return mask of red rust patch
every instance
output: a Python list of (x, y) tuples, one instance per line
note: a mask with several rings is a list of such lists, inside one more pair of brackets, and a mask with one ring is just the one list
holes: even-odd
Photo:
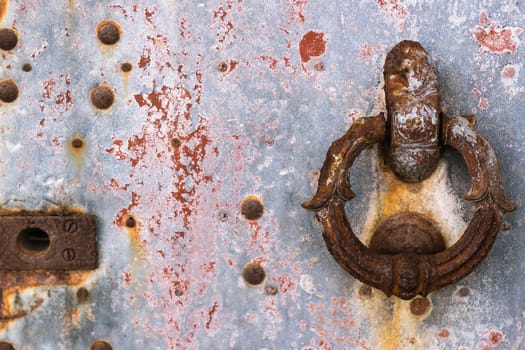
[(448, 330), (446, 329), (442, 329), (438, 334), (439, 337), (444, 338), (448, 338), (450, 334)]
[[(497, 22), (492, 22), (487, 28), (477, 25), (472, 31), (474, 38), (480, 45), (480, 50), (498, 54), (510, 53), (515, 54), (519, 44), (518, 36), (523, 30), (519, 27), (500, 27)], [(480, 16), (480, 23), (485, 24), (490, 24), (489, 20), (485, 13), (482, 19), (483, 12)]]
[(324, 33), (322, 32), (308, 31), (302, 38), (299, 44), (299, 49), (302, 63), (306, 63), (313, 57), (318, 57), (324, 54), (326, 49), (326, 40), (324, 40)]

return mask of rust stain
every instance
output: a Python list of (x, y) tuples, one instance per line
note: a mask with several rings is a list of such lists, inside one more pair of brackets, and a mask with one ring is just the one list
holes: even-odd
[(129, 216), (134, 208), (139, 204), (142, 198), (142, 197), (135, 192), (132, 192), (131, 195), (132, 196), (130, 204), (125, 208), (121, 209), (117, 214), (114, 221), (114, 224), (121, 227), (125, 226), (126, 221)]
[(304, 24), (305, 20), (304, 9), (308, 3), (308, 0), (292, 0), (292, 1), (288, 6), (289, 17), (289, 21), (288, 24), (292, 24), (292, 23), (296, 22), (300, 24)]
[(502, 27), (496, 22), (491, 22), (485, 12), (480, 15), (480, 24), (484, 25), (488, 25), (488, 27), (477, 25), (472, 31), (474, 38), (480, 45), (480, 51), (484, 51), (499, 54), (510, 53), (515, 54), (519, 45), (519, 40), (518, 36), (522, 33), (523, 29), (519, 27)]
[(325, 33), (321, 32), (310, 31), (304, 34), (299, 44), (299, 49), (302, 63), (306, 63), (313, 57), (318, 57), (324, 54), (326, 49), (326, 40), (324, 40), (324, 34)]
[(85, 139), (81, 136), (77, 134), (67, 143), (67, 148), (68, 152), (72, 155), (75, 162), (78, 165), (82, 164), (83, 157), (84, 157), (87, 144)]
[(139, 68), (144, 68), (148, 66), (151, 62), (151, 50), (146, 48), (147, 49), (144, 49), (139, 60), (138, 65)]
[(14, 296), (27, 289), (50, 285), (60, 285), (75, 286), (80, 285), (90, 276), (91, 272), (79, 271), (9, 271), (2, 271), (0, 274), (0, 284), (2, 287), (0, 290), (0, 331), (9, 325), (9, 323), (27, 315), (39, 307), (43, 303), (43, 299), (37, 299), (26, 309), (21, 310), (10, 302), (11, 297)]
[(9, 0), (0, 0), (0, 21), (3, 21), (8, 10)]

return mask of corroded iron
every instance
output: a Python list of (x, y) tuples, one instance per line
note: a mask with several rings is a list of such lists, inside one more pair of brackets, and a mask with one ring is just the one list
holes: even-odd
[(98, 251), (96, 233), (96, 216), (88, 214), (74, 214), (65, 216), (53, 215), (36, 215), (0, 216), (0, 240), (4, 244), (0, 256), (0, 269), (37, 270), (91, 270), (98, 267)]
[[(385, 120), (383, 115), (357, 119), (344, 136), (334, 142), (329, 149), (320, 174), (318, 189), (313, 198), (303, 204), (304, 208), (318, 211), (317, 216), (323, 227), (323, 236), (330, 252), (341, 266), (359, 280), (382, 291), (388, 295), (395, 295), (403, 299), (410, 299), (419, 294), (423, 296), (448, 284), (453, 283), (469, 274), (487, 255), (496, 237), (504, 213), (517, 208), (505, 198), (497, 159), (491, 145), (474, 130), (475, 120), (473, 116), (458, 116), (453, 118), (446, 115), (439, 109), (439, 90), (436, 70), (422, 46), (414, 41), (402, 41), (392, 49), (386, 58), (384, 68), (387, 115)], [(353, 162), (363, 149), (375, 143), (382, 143), (385, 162), (401, 180), (408, 182), (418, 182), (428, 177), (435, 169), (444, 145), (457, 150), (465, 159), (471, 179), (471, 188), (464, 199), (475, 201), (474, 214), (466, 230), (458, 241), (446, 250), (442, 235), (433, 223), (418, 213), (408, 213), (386, 219), (375, 232), (369, 247), (365, 246), (353, 232), (345, 212), (345, 202), (355, 196), (350, 187), (348, 174)]]

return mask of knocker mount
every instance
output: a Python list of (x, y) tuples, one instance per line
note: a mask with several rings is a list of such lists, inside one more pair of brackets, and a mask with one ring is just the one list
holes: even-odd
[[(403, 299), (410, 299), (419, 294), (425, 296), (430, 292), (457, 281), (470, 273), (488, 254), (497, 236), (503, 213), (515, 210), (515, 206), (505, 198), (497, 158), (490, 144), (474, 130), (475, 116), (449, 117), (439, 109), (439, 88), (436, 70), (422, 46), (415, 41), (401, 41), (387, 55), (384, 67), (385, 91), (387, 114), (357, 119), (344, 136), (332, 143), (321, 170), (317, 192), (311, 200), (302, 204), (305, 209), (317, 211), (317, 216), (323, 227), (323, 236), (330, 252), (339, 264), (352, 275), (363, 282), (382, 291), (388, 296), (395, 295)], [(424, 180), (434, 172), (444, 147), (448, 146), (458, 151), (465, 160), (471, 179), (471, 187), (464, 199), (475, 202), (474, 213), (468, 226), (459, 240), (448, 248), (440, 231), (430, 219), (417, 212), (408, 212), (385, 219), (374, 232), (369, 246), (364, 245), (354, 233), (345, 212), (345, 202), (355, 197), (349, 183), (349, 171), (354, 161), (363, 149), (376, 143), (381, 145), (384, 162), (401, 180), (412, 183)]]

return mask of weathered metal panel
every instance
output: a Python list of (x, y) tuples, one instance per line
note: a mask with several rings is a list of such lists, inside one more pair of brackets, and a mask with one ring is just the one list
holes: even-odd
[[(13, 78), (20, 92), (15, 102), (0, 104), (0, 196), (3, 209), (51, 210), (72, 208), (97, 215), (100, 267), (90, 272), (1, 271), (1, 340), (12, 343), (15, 349), (87, 349), (99, 338), (120, 349), (524, 349), (523, 315), (525, 315), (523, 213), (525, 79), (522, 71), (525, 5), (518, 1), (365, 0), (357, 1), (268, 0), (180, 1), (85, 1), (1, 0), (2, 26), (15, 29), (19, 39), (15, 49), (2, 52), (0, 80)], [(386, 52), (401, 39), (419, 40), (434, 59), (439, 72), (443, 108), (448, 114), (478, 113), (478, 129), (496, 148), (509, 198), (521, 207), (506, 217), (505, 227), (487, 259), (465, 280), (429, 295), (430, 307), (419, 316), (410, 311), (410, 303), (368, 290), (341, 269), (329, 255), (312, 214), (299, 207), (314, 191), (317, 172), (332, 140), (342, 135), (355, 119), (382, 110), (382, 66)], [(365, 242), (376, 219), (414, 205), (439, 217), (450, 244), (465, 227), (470, 207), (461, 198), (468, 189), (468, 174), (458, 155), (449, 153), (417, 197), (381, 169), (375, 148), (361, 155), (351, 176), (357, 196), (347, 208)], [(120, 40), (112, 46), (97, 40), (97, 26), (107, 19), (120, 25)], [(90, 103), (90, 90), (101, 85), (112, 89), (115, 101), (108, 109), (98, 109)], [(265, 269), (265, 281), (256, 287), (246, 285), (241, 272), (248, 262), (257, 262)], [(264, 205), (261, 219), (249, 221), (241, 213), (242, 200), (255, 195)], [(131, 63), (131, 71), (123, 72), (122, 63)]]

